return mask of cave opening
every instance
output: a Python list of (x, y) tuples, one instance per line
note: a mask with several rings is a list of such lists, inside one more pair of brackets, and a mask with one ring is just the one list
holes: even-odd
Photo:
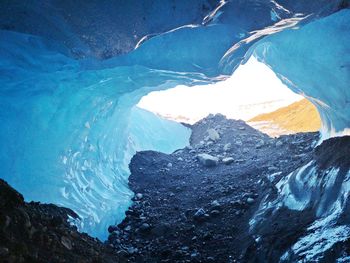
[(298, 94), (289, 89), (274, 73), (269, 67), (262, 63), (252, 56), (244, 65), (240, 65), (233, 74), (233, 75), (221, 81), (206, 85), (190, 86), (180, 85), (173, 88), (161, 91), (154, 91), (142, 97), (137, 106), (154, 113), (159, 116), (167, 119), (182, 123), (193, 124), (211, 114), (221, 114), (225, 116), (229, 119), (241, 119), (257, 129), (271, 136), (278, 136), (284, 134), (289, 134), (299, 132), (310, 132), (319, 131), (321, 127), (321, 121), (316, 107), (301, 94)]

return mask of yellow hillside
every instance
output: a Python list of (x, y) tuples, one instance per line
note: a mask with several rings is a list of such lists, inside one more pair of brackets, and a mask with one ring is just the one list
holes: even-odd
[(259, 115), (248, 121), (253, 122), (258, 122), (262, 121), (267, 122), (273, 122), (271, 123), (278, 126), (282, 129), (292, 132), (305, 132), (318, 131), (321, 126), (321, 122), (320, 117), (316, 108), (313, 104), (306, 99), (301, 100), (285, 107), (279, 109), (273, 112)]

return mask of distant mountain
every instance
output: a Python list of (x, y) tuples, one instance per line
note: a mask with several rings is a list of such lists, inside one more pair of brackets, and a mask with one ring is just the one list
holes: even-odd
[(310, 102), (306, 98), (297, 102), (295, 102), (285, 107), (279, 108), (278, 110), (268, 113), (261, 114), (249, 120), (249, 123), (255, 127), (269, 134), (274, 136), (282, 134), (294, 133), (301, 132), (307, 132), (318, 131), (321, 126), (321, 120), (317, 110), (315, 106)]

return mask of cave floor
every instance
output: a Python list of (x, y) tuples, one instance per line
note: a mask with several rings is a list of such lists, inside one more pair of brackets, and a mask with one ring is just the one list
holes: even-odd
[[(278, 138), (271, 138), (247, 125), (242, 121), (228, 120), (222, 115), (211, 115), (192, 126), (191, 146), (168, 155), (152, 151), (138, 152), (133, 158), (130, 165), (129, 187), (135, 192), (134, 203), (126, 212), (126, 218), (117, 226), (111, 226), (108, 243), (116, 248), (120, 254), (124, 255), (132, 262), (270, 262), (260, 258), (255, 248), (256, 239), (249, 234), (249, 222), (263, 197), (275, 190), (273, 186), (279, 179), (312, 160), (314, 143), (318, 140), (318, 133), (306, 133), (282, 136)], [(300, 234), (300, 230), (286, 227), (286, 234), (272, 225), (270, 230), (274, 244), (274, 253), (269, 260), (280, 257), (284, 247), (293, 242)], [(217, 165), (211, 163), (200, 162), (197, 155), (204, 153), (220, 159)], [(288, 225), (291, 215), (288, 211), (279, 215), (279, 223)], [(303, 215), (305, 225), (312, 219), (312, 215)], [(304, 224), (298, 222), (297, 229)]]

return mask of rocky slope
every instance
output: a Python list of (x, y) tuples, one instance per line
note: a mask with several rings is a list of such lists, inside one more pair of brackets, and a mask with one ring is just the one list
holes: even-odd
[[(321, 126), (321, 120), (318, 112), (315, 106), (310, 102), (306, 99), (296, 102), (272, 112), (259, 115), (253, 118), (248, 121), (250, 125), (252, 125), (263, 132), (267, 133), (271, 136), (276, 136), (283, 134), (288, 134), (300, 132), (315, 132), (320, 130)], [(276, 126), (276, 129), (271, 129), (272, 126)]]
[(263, 196), (273, 188), (268, 176), (273, 176), (275, 180), (284, 176), (306, 163), (312, 158), (313, 148), (311, 147), (318, 137), (318, 133), (299, 134), (273, 139), (253, 129), (241, 121), (226, 120), (223, 116), (215, 115), (207, 118), (192, 126), (191, 146), (168, 155), (152, 151), (136, 153), (130, 165), (131, 175), (129, 180), (131, 189), (136, 193), (134, 205), (126, 212), (126, 218), (120, 225), (110, 227), (109, 243), (126, 254), (131, 262), (235, 262), (250, 261), (249, 255), (254, 249), (255, 238), (249, 234), (249, 221), (258, 207)]
[(24, 202), (23, 196), (13, 189), (7, 183), (0, 179), (0, 262), (9, 263), (21, 263), (40, 262), (45, 263), (50, 262), (55, 263), (62, 262), (89, 262), (94, 263), (101, 262), (125, 262), (122, 256), (117, 254), (117, 251), (105, 245), (99, 241), (85, 234), (77, 232), (76, 228), (67, 223), (68, 218), (76, 218), (77, 216), (72, 210), (55, 206), (51, 204), (42, 204), (34, 202)]

